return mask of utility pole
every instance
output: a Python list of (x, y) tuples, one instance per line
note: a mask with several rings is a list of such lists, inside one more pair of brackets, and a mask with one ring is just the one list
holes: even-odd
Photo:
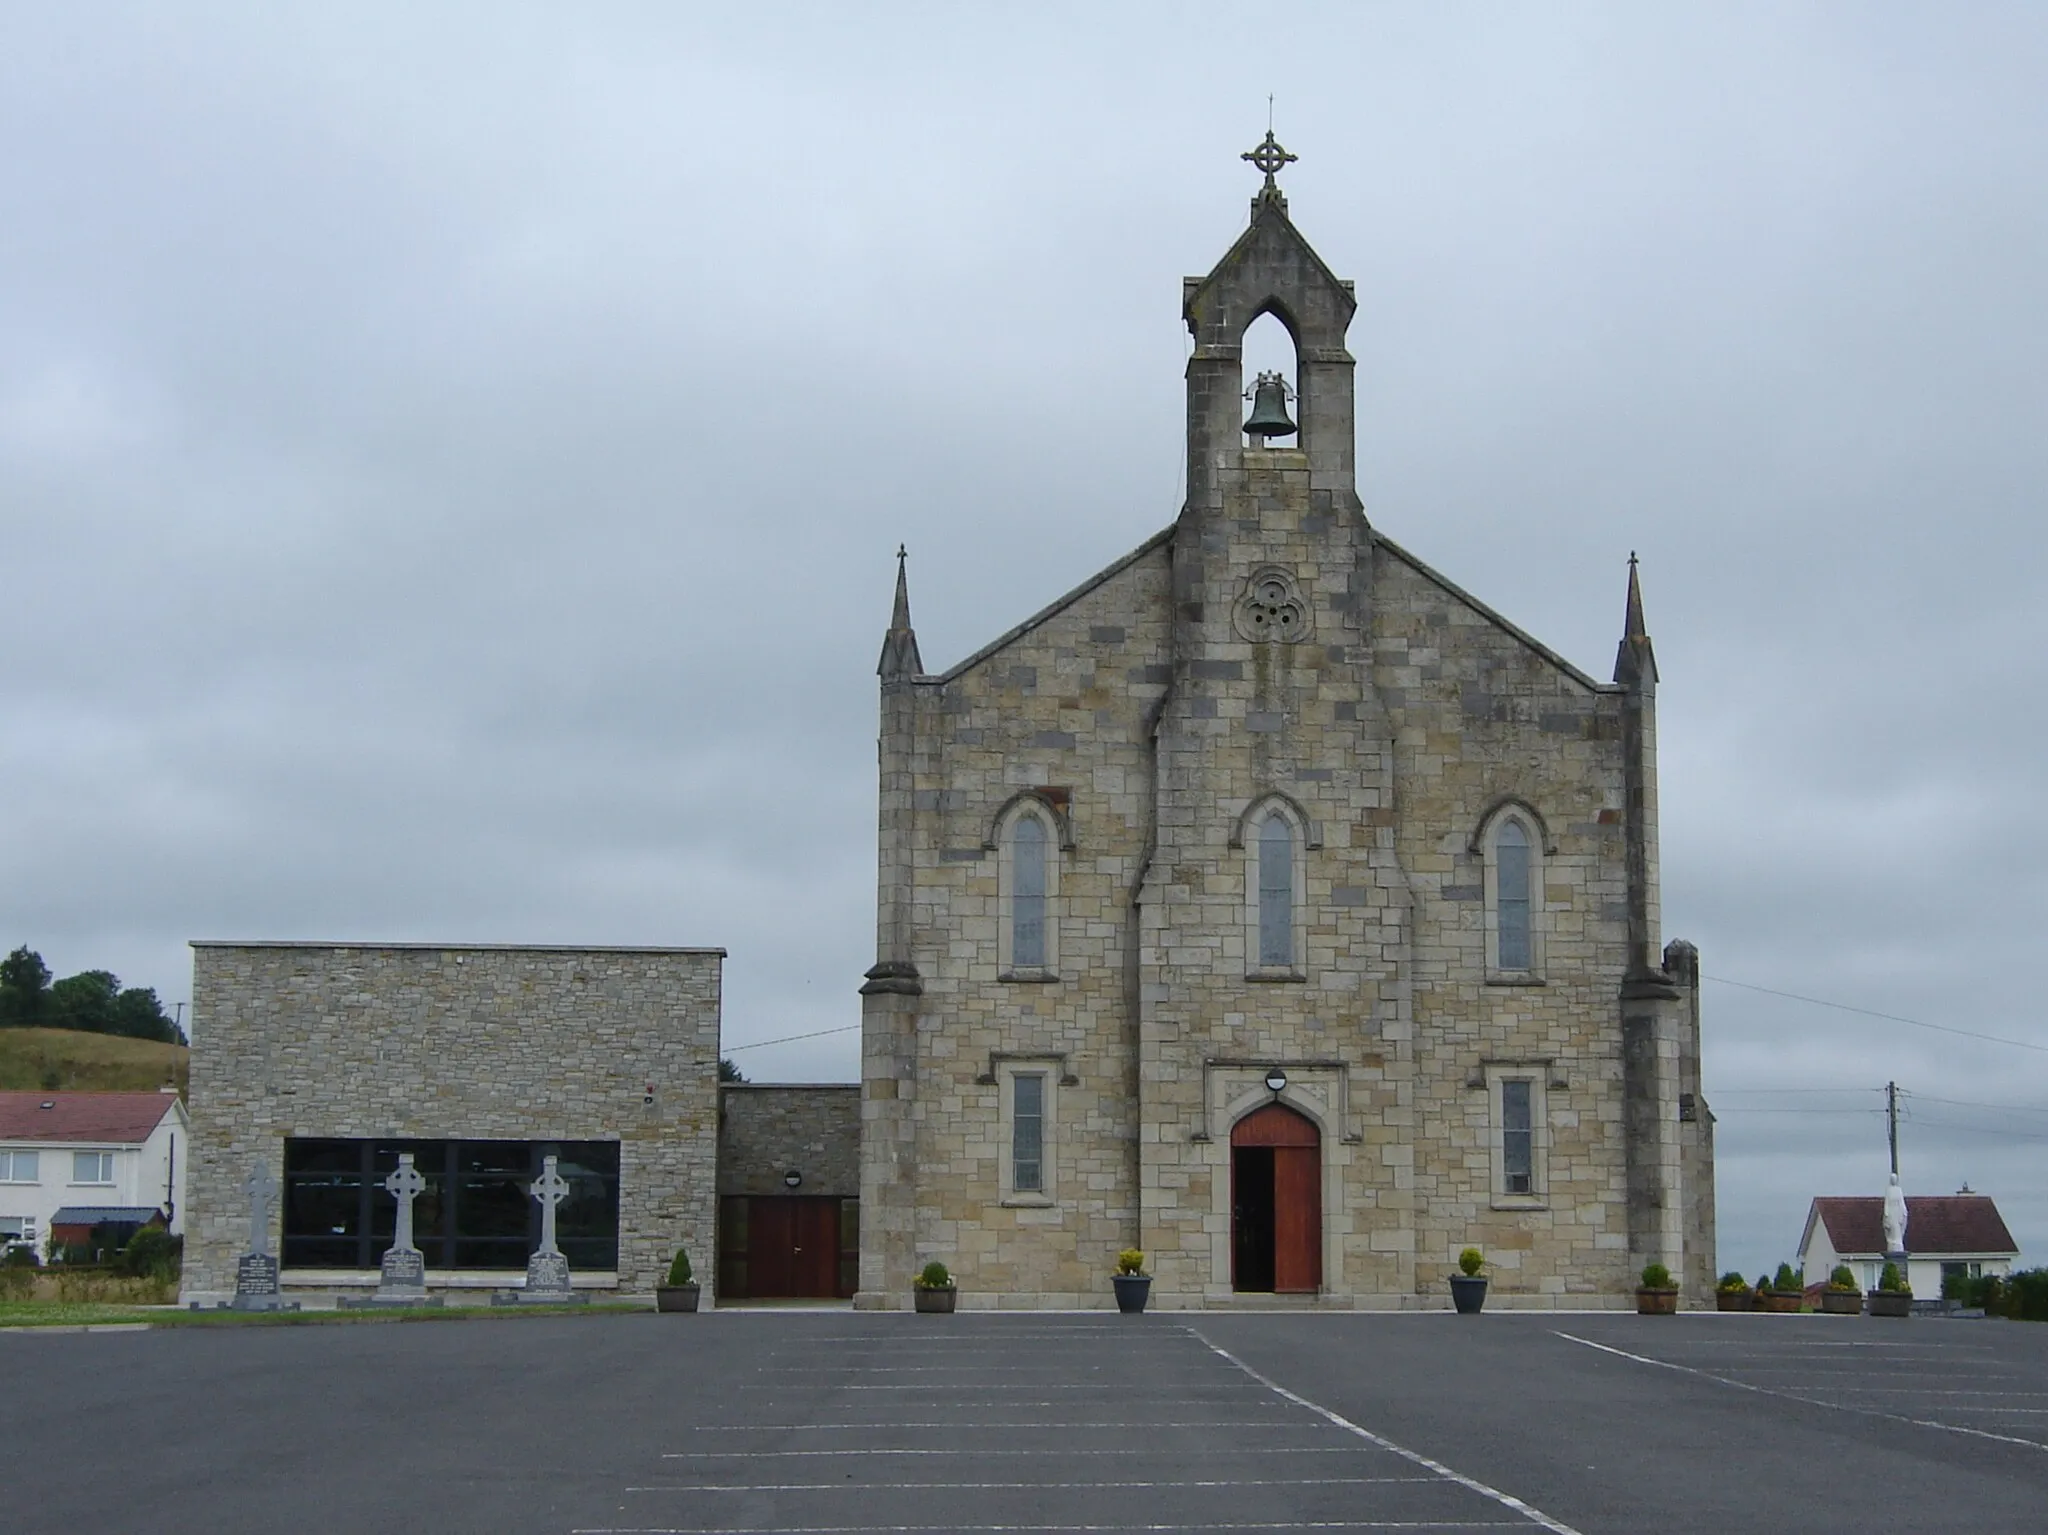
[(1895, 1082), (1888, 1082), (1886, 1089), (1890, 1167), (1891, 1176), (1896, 1179), (1899, 1173), (1898, 1136), (1898, 1090)]

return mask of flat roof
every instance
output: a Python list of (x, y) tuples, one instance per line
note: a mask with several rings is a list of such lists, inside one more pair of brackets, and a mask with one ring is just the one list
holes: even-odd
[(187, 945), (196, 949), (310, 949), (342, 951), (513, 952), (553, 953), (708, 955), (728, 958), (728, 951), (722, 947), (686, 947), (448, 942), (444, 943), (299, 940), (189, 940)]

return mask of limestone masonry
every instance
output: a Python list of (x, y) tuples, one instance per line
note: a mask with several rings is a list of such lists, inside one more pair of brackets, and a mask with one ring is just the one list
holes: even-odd
[[(1713, 1277), (1712, 1120), (1700, 1095), (1696, 954), (1659, 938), (1654, 659), (1632, 566), (1614, 682), (1597, 681), (1387, 539), (1367, 521), (1354, 482), (1352, 290), (1308, 247), (1269, 176), (1247, 230), (1207, 277), (1187, 280), (1187, 500), (1177, 522), (1022, 625), (942, 674), (922, 670), (903, 574), (882, 659), (878, 949), (864, 989), (861, 1306), (903, 1307), (927, 1258), (951, 1265), (965, 1305), (1106, 1305), (1117, 1250), (1146, 1251), (1158, 1306), (1221, 1305), (1248, 1294), (1348, 1307), (1442, 1304), (1461, 1247), (1488, 1254), (1495, 1304), (1624, 1305), (1644, 1263), (1664, 1261), (1701, 1304)], [(1241, 336), (1270, 312), (1295, 339), (1297, 431), (1245, 439)]]
[[(709, 1294), (715, 1222), (721, 950), (198, 942), (195, 950), (191, 1184), (184, 1295), (204, 1302), (233, 1291), (236, 1259), (250, 1241), (242, 1181), (260, 1159), (283, 1182), (285, 1140), (292, 1138), (617, 1142), (619, 1166), (617, 1271), (583, 1278), (641, 1294), (652, 1289), (679, 1243), (693, 1253)], [(287, 1253), (285, 1283), (332, 1289), (350, 1281), (327, 1270), (293, 1273)], [(475, 1284), (517, 1285), (516, 1274), (462, 1276)], [(457, 1277), (429, 1270), (430, 1288)]]

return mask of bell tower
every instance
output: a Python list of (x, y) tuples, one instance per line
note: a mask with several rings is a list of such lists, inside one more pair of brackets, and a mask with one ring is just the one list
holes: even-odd
[[(1153, 1262), (1161, 1304), (1200, 1304), (1246, 1287), (1238, 1213), (1270, 1201), (1276, 1229), (1322, 1234), (1292, 1255), (1290, 1287), (1329, 1293), (1400, 1292), (1413, 1288), (1413, 1188), (1367, 1158), (1347, 1112), (1355, 1063), (1370, 1062), (1375, 1081), (1396, 1092), (1412, 1069), (1410, 900), (1394, 837), (1393, 735), (1372, 677), (1375, 539), (1355, 487), (1353, 361), (1345, 342), (1357, 300), (1294, 226), (1276, 177), (1294, 158), (1270, 133), (1243, 158), (1263, 175), (1246, 228), (1206, 276), (1184, 280), (1183, 313), (1195, 344), (1186, 371), (1187, 498), (1171, 535), (1171, 682), (1153, 732), (1154, 846), (1139, 891), (1140, 1241)], [(1274, 1100), (1315, 1127), (1293, 1180), (1245, 1194), (1235, 1131), (1246, 1110), (1266, 1101), (1265, 1072), (1286, 1085)], [(1246, 331), (1270, 315), (1285, 328), (1295, 351), (1295, 397), (1272, 372), (1246, 378)], [(1248, 917), (1250, 894), (1284, 903), (1288, 891), (1256, 883), (1283, 864), (1300, 900), (1300, 928)], [(1372, 1241), (1351, 1235), (1369, 1206)]]

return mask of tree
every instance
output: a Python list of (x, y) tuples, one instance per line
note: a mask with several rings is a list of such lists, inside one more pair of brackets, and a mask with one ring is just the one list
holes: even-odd
[(104, 970), (90, 970), (56, 981), (49, 989), (49, 1022), (56, 1027), (96, 1033), (115, 1033), (116, 1004), (120, 989), (118, 977)]
[(132, 987), (121, 990), (116, 999), (114, 1010), (115, 1032), (126, 1036), (169, 1043), (182, 1043), (182, 1034), (165, 1010), (154, 989), (149, 987)]
[(22, 945), (0, 962), (0, 1026), (31, 1026), (42, 1022), (47, 1011), (51, 973), (38, 954)]
[(747, 1080), (737, 1065), (729, 1058), (720, 1058), (718, 1070), (718, 1080), (722, 1083), (743, 1083)]

